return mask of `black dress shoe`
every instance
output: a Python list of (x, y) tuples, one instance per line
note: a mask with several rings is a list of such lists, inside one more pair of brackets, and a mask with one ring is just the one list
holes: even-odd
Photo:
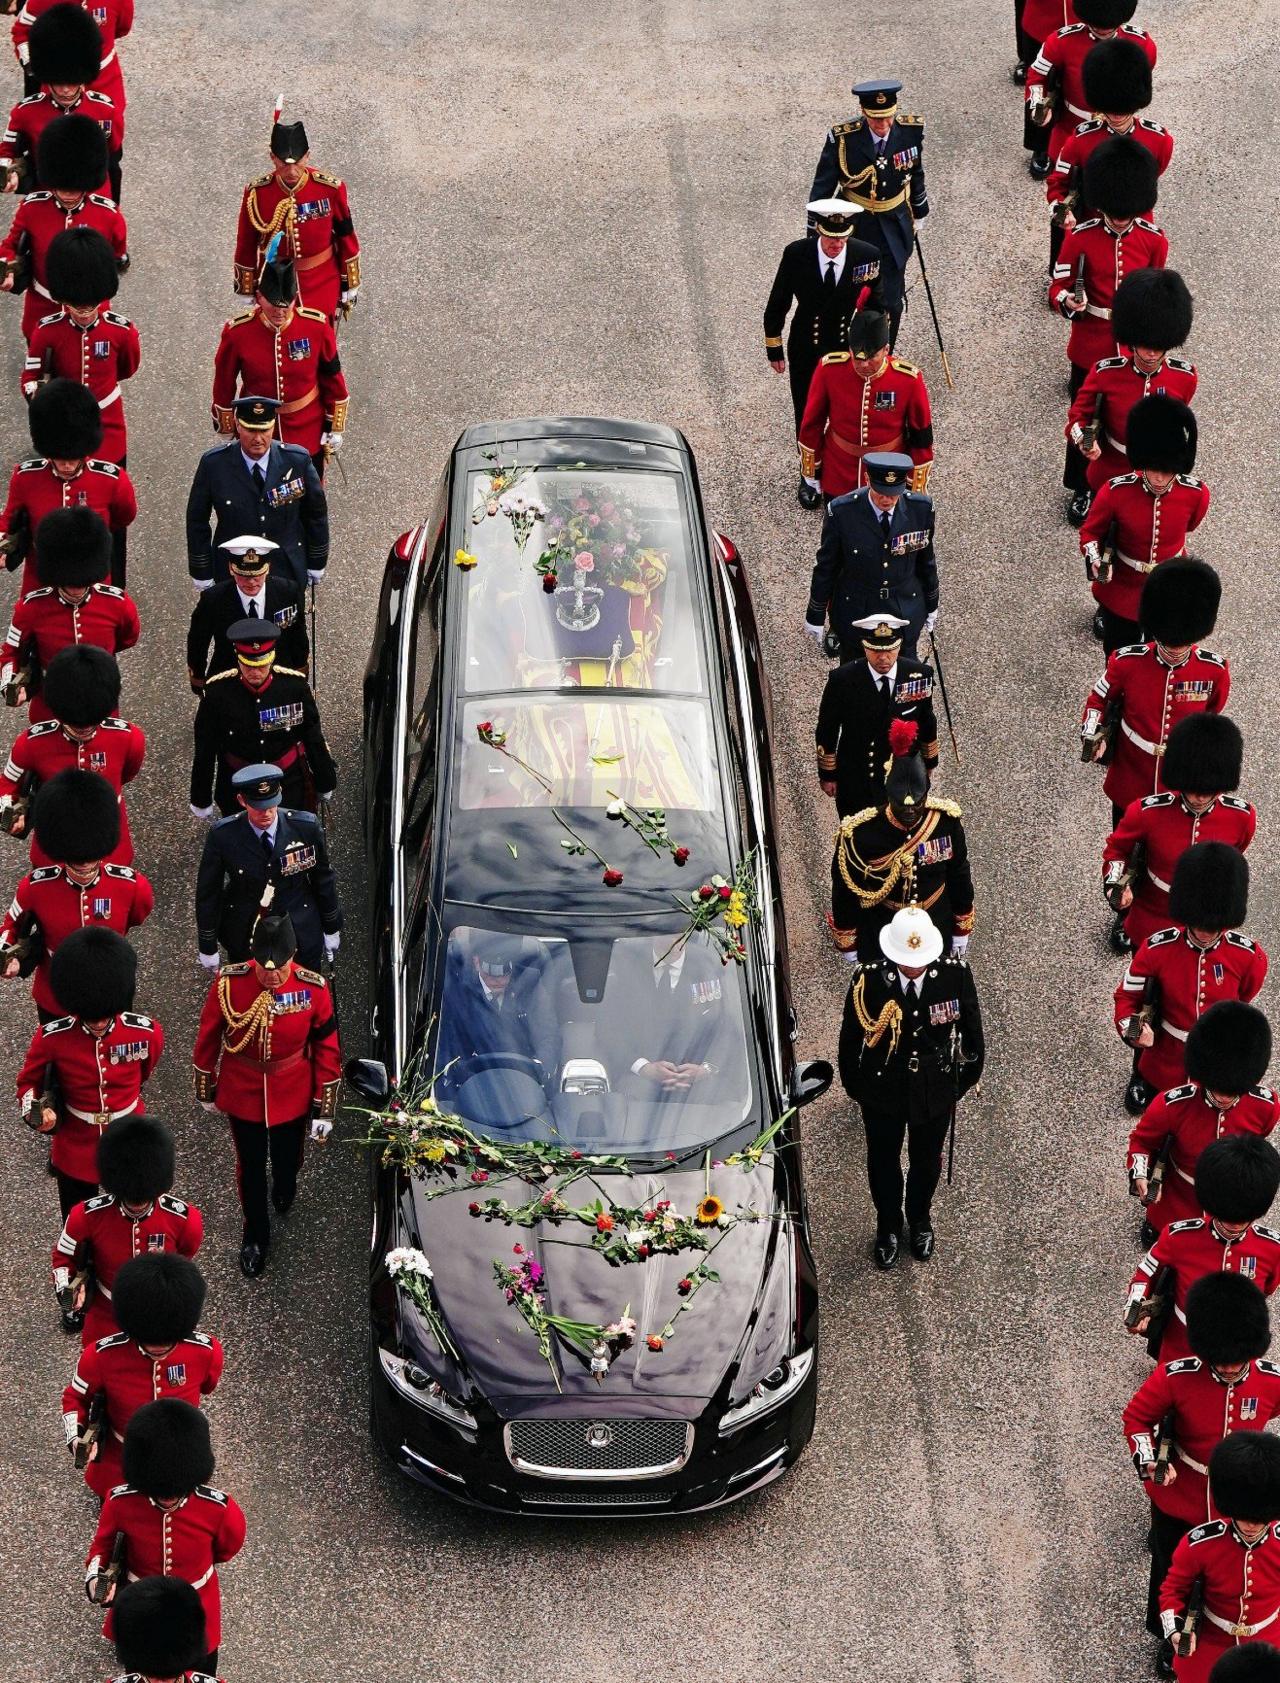
[(1067, 515), (1068, 522), (1072, 527), (1079, 528), (1087, 517), (1092, 501), (1092, 493), (1089, 489), (1077, 492), (1072, 498), (1068, 506)]
[(1091, 624), (1092, 635), (1101, 642), (1105, 639), (1106, 627), (1102, 609), (1100, 607), (1095, 610)]
[(876, 1266), (880, 1271), (889, 1271), (896, 1265), (899, 1253), (899, 1235), (895, 1234), (877, 1234), (874, 1246), (874, 1258)]
[(1157, 1230), (1148, 1218), (1144, 1217), (1140, 1229), (1140, 1241), (1145, 1248), (1150, 1248), (1155, 1242), (1158, 1236)]
[(1010, 72), (1012, 81), (1018, 86), (1025, 86), (1028, 66), (1020, 60), (1015, 63)]
[(296, 1196), (296, 1190), (285, 1198), (273, 1187), (271, 1195), (272, 1205), (277, 1212), (282, 1215), (286, 1214), (291, 1207)]
[(1154, 1097), (1154, 1089), (1139, 1075), (1135, 1073), (1126, 1088), (1124, 1096), (1124, 1106), (1127, 1112), (1134, 1116), (1141, 1116)]
[(82, 1330), (85, 1319), (85, 1310), (62, 1310), (61, 1315), (61, 1327), (64, 1333), (69, 1335), (78, 1333)]
[(1052, 164), (1047, 152), (1035, 152), (1028, 163), (1028, 172), (1035, 181), (1044, 181), (1052, 170)]
[(802, 478), (799, 482), (797, 493), (797, 499), (801, 507), (807, 510), (814, 510), (820, 508), (823, 500), (821, 490), (810, 485)]
[(912, 1224), (910, 1228), (910, 1247), (913, 1255), (918, 1261), (927, 1262), (932, 1257), (936, 1244), (935, 1231), (927, 1224)]
[(240, 1267), (246, 1277), (255, 1278), (260, 1277), (265, 1268), (266, 1254), (264, 1249), (253, 1243), (245, 1243), (240, 1250)]
[(1134, 952), (1133, 943), (1125, 931), (1124, 914), (1117, 914), (1113, 922), (1109, 935), (1109, 943), (1113, 951), (1121, 956), (1126, 956)]

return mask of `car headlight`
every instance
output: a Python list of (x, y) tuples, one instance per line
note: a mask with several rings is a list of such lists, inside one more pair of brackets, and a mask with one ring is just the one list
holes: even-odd
[(812, 1348), (784, 1360), (753, 1387), (752, 1391), (744, 1401), (728, 1409), (719, 1422), (719, 1431), (722, 1435), (732, 1432), (784, 1404), (797, 1392), (810, 1373), (815, 1358)]
[(453, 1426), (461, 1432), (474, 1434), (478, 1428), (476, 1418), (460, 1401), (452, 1396), (423, 1368), (415, 1362), (379, 1347), (379, 1358), (383, 1372), (394, 1389), (413, 1405)]

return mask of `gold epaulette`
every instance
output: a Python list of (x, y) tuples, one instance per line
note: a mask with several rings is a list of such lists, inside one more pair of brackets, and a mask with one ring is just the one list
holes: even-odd
[(831, 131), (832, 135), (837, 137), (857, 131), (863, 127), (863, 119), (857, 119), (834, 125)]
[(343, 184), (341, 179), (330, 173), (319, 170), (308, 165), (308, 174), (313, 180), (334, 188), (340, 188)]
[(238, 668), (232, 667), (220, 671), (209, 676), (206, 681), (206, 689), (208, 685), (218, 681), (238, 676)]
[(876, 806), (870, 806), (853, 815), (842, 818), (839, 828), (839, 833), (844, 835), (851, 834), (853, 829), (870, 819), (878, 815), (880, 808)]
[(247, 193), (257, 188), (268, 186), (274, 179), (274, 171), (269, 171), (253, 179), (245, 188), (245, 192)]
[(307, 676), (306, 672), (299, 669), (289, 668), (281, 665), (277, 665), (273, 668), (275, 675), (284, 675), (297, 676), (305, 679)]
[(912, 126), (923, 127), (925, 121), (923, 117), (917, 114), (904, 114), (898, 113), (895, 119), (900, 126)]
[(898, 371), (913, 376), (919, 375), (921, 371), (919, 367), (903, 359), (893, 356), (891, 360), (892, 366)]
[(299, 305), (296, 309), (297, 315), (318, 321), (327, 322), (329, 319), (325, 313), (311, 308)]
[(821, 359), (823, 365), (834, 365), (846, 363), (851, 361), (851, 353), (847, 351), (839, 351), (825, 354)]
[(293, 974), (298, 978), (309, 983), (324, 984), (326, 980), (321, 973), (295, 964)]
[(255, 308), (239, 314), (230, 319), (226, 325), (232, 327), (246, 323), (254, 319), (258, 312), (255, 306)]
[[(225, 963), (220, 968), (220, 975), (239, 975), (248, 974), (252, 968), (252, 961), (238, 961)], [(218, 678), (225, 674), (217, 674)], [(209, 681), (213, 681), (212, 677)]]
[(955, 802), (947, 798), (932, 796), (926, 798), (926, 808), (940, 811), (953, 818), (960, 819), (963, 815), (962, 808)]

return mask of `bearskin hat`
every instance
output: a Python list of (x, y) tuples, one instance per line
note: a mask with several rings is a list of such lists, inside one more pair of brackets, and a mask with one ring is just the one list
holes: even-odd
[(190, 1336), (198, 1326), (206, 1291), (205, 1281), (194, 1261), (166, 1252), (142, 1254), (121, 1265), (112, 1288), (112, 1304), (120, 1329), (140, 1344), (173, 1345)]
[(1086, 104), (1092, 112), (1111, 114), (1132, 114), (1149, 106), (1152, 98), (1152, 70), (1147, 54), (1138, 41), (1119, 37), (1099, 41), (1087, 53), (1081, 65)]
[(882, 312), (871, 310), (860, 310), (854, 314), (849, 323), (847, 341), (849, 350), (864, 356), (874, 355), (889, 345), (890, 336), (888, 319)]
[(1240, 1095), (1259, 1085), (1265, 1076), (1271, 1059), (1272, 1037), (1267, 1016), (1256, 1007), (1238, 1000), (1222, 1000), (1209, 1007), (1193, 1026), (1186, 1041), (1185, 1064), (1188, 1079), (1217, 1094)]
[(148, 1678), (175, 1678), (195, 1668), (208, 1652), (206, 1618), (199, 1592), (188, 1582), (177, 1577), (154, 1575), (122, 1585), (113, 1601), (113, 1635), (118, 1662), (129, 1672)]
[(111, 572), (112, 540), (110, 530), (101, 515), (88, 507), (73, 506), (54, 510), (44, 516), (36, 529), (34, 542), (36, 569), (42, 586), (79, 588), (106, 580)]
[[(41, 132), (36, 143), (36, 173), (39, 184), (43, 189), (82, 194), (97, 192), (108, 179), (108, 151), (105, 133), (97, 122), (87, 116), (71, 113), (54, 119)], [(60, 302), (67, 301), (50, 285), (52, 296)]]
[(1155, 156), (1138, 141), (1128, 137), (1113, 137), (1102, 142), (1083, 164), (1082, 189), (1086, 204), (1119, 222), (1147, 214), (1157, 202), (1159, 173)]
[(1185, 1306), (1187, 1339), (1194, 1354), (1215, 1367), (1226, 1367), (1263, 1356), (1270, 1345), (1269, 1314), (1267, 1300), (1255, 1282), (1234, 1271), (1204, 1275), (1191, 1286)]
[(1220, 841), (1208, 841), (1190, 846), (1179, 858), (1174, 870), (1169, 897), (1169, 917), (1175, 923), (1204, 930), (1226, 930), (1239, 928), (1247, 916), (1249, 870), (1244, 856), (1228, 844)]
[(1094, 29), (1117, 29), (1131, 20), (1137, 9), (1137, 0), (1075, 0), (1074, 11), (1077, 20)]
[(1209, 1462), (1209, 1481), (1214, 1510), (1226, 1518), (1252, 1523), (1270, 1522), (1280, 1517), (1280, 1440), (1266, 1432), (1236, 1431), (1227, 1435), (1212, 1451)]
[(28, 412), (29, 430), (35, 450), (41, 457), (73, 460), (91, 457), (100, 446), (102, 437), (102, 418), (97, 401), (87, 387), (70, 379), (56, 378), (38, 388), (31, 400)]
[[(215, 1464), (208, 1422), (204, 1414), (190, 1403), (171, 1397), (145, 1404), (131, 1416), (125, 1430), (122, 1460), (125, 1482), (146, 1496), (162, 1499), (188, 1494), (198, 1486), (209, 1483)], [(139, 1258), (124, 1267), (135, 1267)]]
[(1138, 400), (1129, 413), (1126, 424), (1125, 451), (1133, 468), (1185, 474), (1190, 473), (1195, 464), (1199, 431), (1194, 413), (1185, 403), (1161, 394), (1152, 394)]
[(1112, 308), (1112, 326), (1118, 343), (1131, 347), (1135, 345), (1167, 352), (1183, 344), (1190, 335), (1194, 313), (1192, 296), (1180, 274), (1168, 268), (1141, 268), (1125, 276), (1116, 290)]
[(106, 859), (118, 846), (120, 829), (120, 805), (114, 789), (100, 774), (67, 767), (40, 787), (32, 803), (32, 824), (38, 846), (54, 863), (78, 866)]
[(60, 304), (86, 309), (115, 298), (119, 283), (119, 271), (115, 255), (107, 239), (95, 229), (78, 226), (62, 230), (51, 242), (46, 257), (46, 284), (53, 298)]
[(95, 645), (79, 644), (60, 649), (50, 662), (43, 679), (42, 692), (46, 704), (55, 718), (73, 728), (85, 728), (98, 725), (112, 713), (119, 701), (121, 682), (118, 664), (114, 656)]
[(1202, 560), (1185, 556), (1171, 559), (1158, 565), (1144, 583), (1140, 601), (1139, 620), (1146, 636), (1170, 648), (1183, 647), (1200, 641), (1214, 630), (1222, 592), (1221, 581), (1215, 570)]
[(100, 74), (103, 44), (101, 32), (93, 17), (78, 4), (59, 2), (37, 17), (30, 30), (28, 70), (31, 77), (41, 85), (90, 85)]
[(123, 936), (104, 926), (91, 924), (71, 932), (60, 942), (50, 961), (50, 985), (63, 1010), (83, 1020), (97, 1023), (132, 1007), (136, 983), (137, 957), (135, 949)]
[(1250, 1642), (1244, 1645), (1228, 1648), (1215, 1662), (1209, 1676), (1209, 1683), (1280, 1683), (1280, 1649), (1268, 1642)]
[(1268, 1212), (1280, 1187), (1280, 1156), (1269, 1142), (1254, 1134), (1228, 1135), (1210, 1143), (1201, 1154), (1195, 1170), (1194, 1189), (1201, 1207), (1210, 1216), (1230, 1224), (1258, 1221)]
[(1196, 796), (1236, 791), (1239, 786), (1242, 767), (1243, 741), (1239, 729), (1232, 720), (1221, 714), (1197, 713), (1186, 716), (1175, 725), (1169, 736), (1161, 769), (1161, 779), (1167, 789)]
[(172, 1188), (175, 1174), (175, 1149), (172, 1134), (159, 1120), (145, 1115), (131, 1115), (117, 1118), (109, 1124), (99, 1139), (96, 1157), (99, 1183), (105, 1191), (132, 1205), (148, 1203)]

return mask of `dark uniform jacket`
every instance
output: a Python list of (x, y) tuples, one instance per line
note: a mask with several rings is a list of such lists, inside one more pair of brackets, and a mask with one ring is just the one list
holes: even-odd
[(922, 905), (949, 945), (953, 935), (970, 935), (974, 920), (974, 892), (961, 809), (952, 801), (929, 795), (914, 830), (905, 831), (884, 807), (871, 807), (841, 821), (832, 864), (832, 934), (840, 951), (856, 950), (863, 964), (873, 962), (880, 956), (879, 933), (897, 911), (914, 902)]
[(765, 354), (772, 362), (781, 359), (783, 327), (794, 302), (795, 308), (787, 338), (787, 357), (798, 428), (813, 371), (823, 354), (847, 348), (849, 321), (857, 309), (879, 310), (883, 307), (879, 247), (853, 237), (846, 242), (844, 265), (834, 289), (828, 292), (822, 281), (827, 261), (815, 240), (806, 238), (789, 243), (784, 249), (764, 311)]
[(866, 487), (833, 499), (828, 508), (813, 573), (807, 619), (810, 624), (822, 624), (825, 617), (845, 649), (856, 649), (858, 638), (852, 623), (879, 611), (908, 621), (903, 633), (902, 655), (914, 659), (926, 615), (938, 607), (939, 589), (934, 544), (934, 505), (929, 495), (908, 491), (900, 495), (891, 514), (887, 539)]
[(281, 804), (315, 810), (310, 784), (317, 795), (330, 792), (336, 787), (336, 769), (323, 734), (318, 709), (304, 673), (276, 665), (266, 686), (255, 692), (241, 681), (238, 670), (214, 674), (205, 685), (194, 723), (195, 749), (192, 768), (190, 798), (192, 806), (204, 808), (215, 798), (225, 815), (236, 811), (231, 774), (245, 765), (265, 762), (278, 766), (284, 775)]
[[(306, 589), (308, 571), (322, 572), (327, 562), (329, 547), (328, 511), (324, 489), (308, 454), (302, 447), (273, 442), (263, 461), (266, 487), (259, 494), (237, 441), (206, 451), (198, 464), (189, 497), (186, 516), (189, 575), (195, 580), (228, 578), (227, 555), (217, 547), (224, 541), (247, 534), (266, 537), (281, 547), (272, 557), (272, 572)], [(211, 517), (215, 523), (211, 540), (209, 525)]]
[[(246, 617), (234, 578), (228, 578), (199, 595), (190, 624), (187, 641), (187, 667), (194, 687), (211, 673), (236, 667), (235, 650), (224, 635), (231, 625)], [(302, 594), (292, 580), (270, 576), (256, 600), (263, 615), (281, 626), (281, 636), (276, 648), (276, 658), (282, 665), (305, 671), (309, 661), (309, 648)]]
[(923, 118), (898, 114), (889, 130), (882, 156), (877, 156), (876, 138), (861, 118), (838, 124), (828, 134), (813, 181), (810, 198), (843, 197), (864, 209), (854, 225), (859, 239), (874, 243), (881, 252), (881, 275), (886, 309), (902, 307), (905, 269), (914, 245), (913, 219), (922, 221), (930, 212), (923, 165), (924, 127)]
[(917, 748), (930, 772), (938, 764), (938, 729), (932, 699), (934, 673), (928, 663), (899, 656), (893, 676), (892, 693), (877, 685), (878, 676), (861, 655), (830, 671), (819, 707), (816, 729), (818, 775), (821, 781), (835, 780), (837, 808), (842, 818), (884, 801), (885, 767), (889, 757), (888, 732), (891, 721), (901, 719), (918, 724)]
[(838, 1053), (841, 1083), (867, 1116), (915, 1122), (939, 1122), (981, 1076), (985, 1054), (980, 1006), (971, 972), (964, 961), (944, 955), (919, 977), (920, 993), (905, 984), (896, 965), (886, 960), (862, 968), (851, 986), (845, 1007)]
[(271, 911), (290, 915), (297, 938), (299, 962), (313, 970), (322, 967), (324, 934), (340, 932), (343, 919), (321, 824), (312, 812), (278, 809), (274, 851), (269, 862), (260, 836), (243, 812), (215, 823), (206, 838), (197, 878), (196, 899), (199, 951), (214, 955), (220, 942), (231, 962), (248, 959), (250, 938), (266, 882), (276, 885)]

